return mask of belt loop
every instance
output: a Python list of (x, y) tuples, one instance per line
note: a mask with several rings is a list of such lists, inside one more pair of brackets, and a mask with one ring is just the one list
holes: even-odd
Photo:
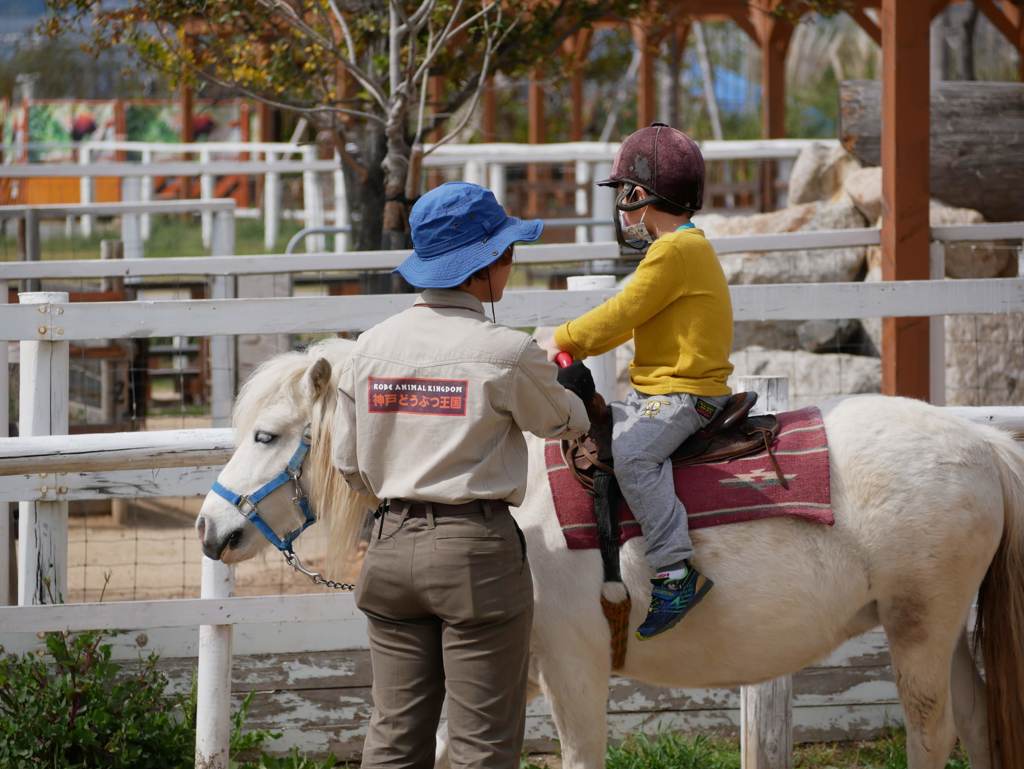
[(436, 527), (433, 505), (431, 502), (426, 502), (422, 504), (424, 504), (426, 512), (426, 516), (429, 530), (435, 529)]

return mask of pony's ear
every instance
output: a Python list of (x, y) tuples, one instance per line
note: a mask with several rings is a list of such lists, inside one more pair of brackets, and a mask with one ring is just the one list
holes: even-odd
[(332, 369), (326, 358), (320, 357), (308, 368), (302, 379), (302, 388), (312, 404), (316, 402), (324, 395), (330, 385)]

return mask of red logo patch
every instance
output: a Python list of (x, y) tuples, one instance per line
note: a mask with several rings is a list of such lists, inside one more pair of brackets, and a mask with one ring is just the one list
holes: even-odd
[(465, 416), (466, 412), (467, 380), (456, 380), (429, 378), (390, 378), (370, 377), (368, 383), (368, 411), (372, 413), (403, 413), (437, 415)]

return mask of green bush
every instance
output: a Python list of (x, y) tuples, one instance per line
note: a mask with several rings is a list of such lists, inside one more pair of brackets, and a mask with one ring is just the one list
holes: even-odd
[[(152, 654), (129, 667), (111, 660), (110, 632), (54, 633), (45, 635), (45, 650), (20, 656), (0, 653), (0, 769), (184, 769), (194, 766), (196, 695), (194, 680), (189, 695), (169, 693), (167, 677), (157, 669), (157, 656)], [(231, 756), (258, 755), (266, 742), (281, 735), (262, 730), (242, 731), (251, 700), (251, 693), (232, 716)], [(296, 754), (278, 759), (262, 755), (253, 762), (231, 762), (236, 769), (331, 769), (334, 761), (315, 763)]]

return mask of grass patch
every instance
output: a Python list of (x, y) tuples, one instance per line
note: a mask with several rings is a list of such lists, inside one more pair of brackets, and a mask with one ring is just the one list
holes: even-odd
[[(153, 218), (150, 239), (143, 245), (146, 258), (208, 255), (209, 251), (202, 244), (200, 221), (198, 217), (182, 216), (158, 216)], [(41, 248), (43, 260), (98, 259), (100, 254), (100, 240), (120, 238), (118, 222), (102, 221), (94, 225), (93, 234), (87, 238), (77, 235), (44, 237)], [(288, 241), (301, 227), (301, 223), (293, 220), (281, 220), (278, 240), (269, 252), (263, 245), (263, 224), (261, 219), (235, 219), (236, 235), (235, 254), (283, 253)], [(8, 235), (0, 238), (0, 261), (15, 261), (19, 258), (16, 238)]]
[[(703, 736), (689, 737), (667, 732), (651, 737), (640, 734), (629, 737), (619, 744), (608, 748), (606, 760), (606, 769), (740, 769), (741, 763), (738, 741), (709, 738)], [(872, 741), (798, 745), (794, 750), (794, 766), (798, 769), (907, 769), (907, 759), (905, 751), (905, 732), (901, 729), (894, 729), (882, 738)], [(963, 749), (958, 747), (945, 769), (971, 769)], [(534, 757), (522, 760), (521, 769), (547, 769), (549, 765), (544, 758)]]

